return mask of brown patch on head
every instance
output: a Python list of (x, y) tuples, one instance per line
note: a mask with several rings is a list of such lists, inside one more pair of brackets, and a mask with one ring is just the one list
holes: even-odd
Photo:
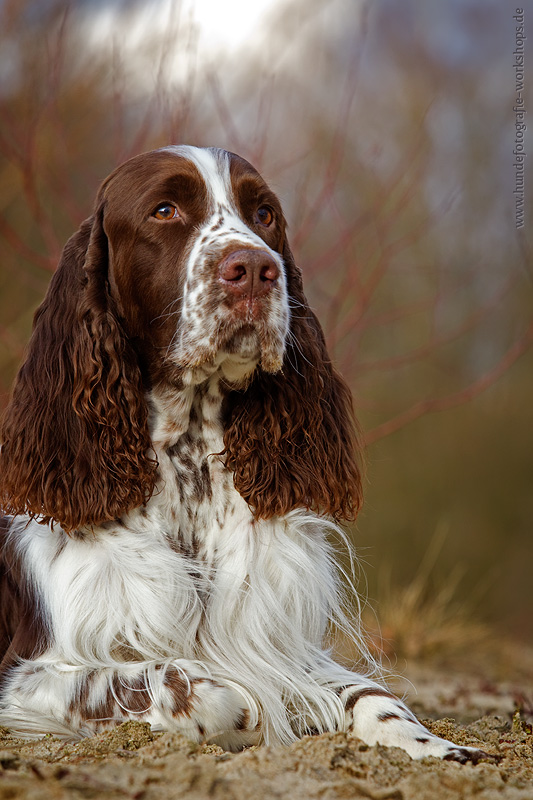
[[(236, 204), (241, 217), (254, 233), (264, 240), (269, 247), (276, 252), (282, 254), (282, 249), (286, 228), (286, 223), (279, 200), (254, 167), (238, 155), (230, 153), (230, 173), (231, 183)], [(261, 224), (257, 217), (257, 210), (264, 206), (272, 210), (273, 216), (272, 222), (267, 226)]]
[[(100, 193), (100, 200), (104, 206), (104, 228), (109, 241), (110, 255), (110, 283), (124, 319), (128, 335), (137, 339), (146, 358), (160, 362), (175, 333), (180, 311), (185, 278), (185, 264), (198, 229), (206, 220), (211, 210), (206, 185), (196, 166), (186, 158), (168, 151), (161, 150), (140, 155), (127, 162), (114, 171), (105, 182)], [(163, 203), (171, 203), (177, 207), (179, 218), (162, 221), (153, 216), (155, 209)]]

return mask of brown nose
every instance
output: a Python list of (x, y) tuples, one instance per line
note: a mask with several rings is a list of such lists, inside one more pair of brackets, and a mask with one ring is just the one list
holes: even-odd
[(228, 293), (241, 296), (247, 295), (251, 298), (260, 297), (270, 290), (280, 276), (279, 268), (272, 256), (266, 250), (256, 249), (242, 249), (231, 253), (223, 259), (219, 266), (219, 280)]

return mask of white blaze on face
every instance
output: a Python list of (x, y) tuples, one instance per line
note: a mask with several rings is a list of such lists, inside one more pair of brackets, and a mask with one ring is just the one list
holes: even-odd
[[(214, 148), (205, 149), (182, 145), (163, 149), (191, 162), (196, 166), (207, 190), (208, 206), (206, 220), (196, 233), (187, 261), (181, 318), (173, 343), (172, 359), (181, 366), (200, 369), (200, 374), (220, 367), (231, 381), (251, 373), (259, 361), (267, 372), (276, 372), (281, 369), (289, 325), (289, 313), (285, 267), (280, 254), (269, 248), (265, 241), (250, 229), (240, 215), (233, 193), (230, 172), (230, 153)], [(249, 321), (243, 332), (244, 321), (232, 313), (232, 308), (221, 302), (223, 296), (217, 280), (217, 265), (233, 246), (236, 251), (241, 247), (267, 250), (279, 268), (279, 278), (267, 297), (261, 300), (263, 311), (257, 318)]]

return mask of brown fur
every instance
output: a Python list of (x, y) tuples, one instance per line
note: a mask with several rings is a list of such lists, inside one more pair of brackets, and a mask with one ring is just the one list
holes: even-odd
[[(206, 193), (192, 164), (181, 162), (179, 179), (185, 186), (184, 227), (143, 229), (148, 199), (155, 206), (163, 180), (171, 187), (176, 181), (176, 158), (160, 152), (141, 155), (119, 168), (106, 181), (99, 192), (94, 214), (68, 242), (45, 299), (36, 313), (27, 358), (17, 378), (0, 434), (1, 507), (6, 514), (28, 514), (45, 523), (57, 521), (67, 532), (115, 519), (130, 509), (144, 504), (153, 492), (157, 468), (148, 434), (145, 390), (155, 382), (180, 382), (175, 367), (169, 373), (163, 357), (177, 318), (166, 316), (159, 325), (151, 324), (180, 293), (180, 268), (192, 234), (205, 215)], [(330, 362), (321, 328), (304, 295), (301, 278), (285, 238), (285, 224), (278, 201), (252, 167), (242, 160), (232, 156), (232, 182), (244, 220), (253, 226), (253, 210), (266, 198), (277, 211), (278, 224), (259, 232), (270, 247), (283, 255), (287, 271), (292, 313), (291, 332), (282, 371), (273, 375), (258, 370), (246, 389), (230, 391), (224, 406), (226, 466), (233, 471), (235, 486), (259, 518), (268, 518), (301, 506), (347, 520), (354, 517), (361, 504), (360, 450), (349, 390)]]
[(19, 373), (1, 431), (2, 448), (0, 453), (1, 501), (3, 512), (16, 515), (24, 513), (43, 522), (58, 521), (67, 532), (118, 517), (127, 510), (144, 503), (154, 488), (155, 463), (151, 457), (142, 379), (136, 357), (120, 326), (109, 294), (107, 280), (107, 242), (102, 226), (102, 212), (100, 208), (68, 242), (45, 299), (36, 313), (26, 360)]
[(18, 663), (21, 658), (26, 659), (34, 658), (46, 649), (50, 638), (45, 619), (36, 600), (36, 591), (21, 568), (20, 561), (10, 540), (8, 532), (9, 527), (7, 518), (0, 518), (0, 688), (12, 667)]
[(231, 392), (226, 401), (226, 427), (224, 437), (226, 464), (233, 471), (235, 487), (254, 510), (256, 517), (265, 518), (284, 514), (296, 507), (303, 507), (328, 514), (337, 519), (354, 519), (362, 503), (362, 482), (361, 451), (350, 391), (331, 363), (320, 324), (309, 307), (303, 291), (301, 273), (295, 264), (287, 242), (284, 243), (283, 255), (288, 274), (289, 297), (295, 309), (291, 320), (291, 331), (282, 371), (274, 375), (258, 371), (245, 392)]

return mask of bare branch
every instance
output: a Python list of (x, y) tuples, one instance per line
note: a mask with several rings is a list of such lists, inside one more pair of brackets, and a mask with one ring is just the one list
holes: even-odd
[(397, 431), (418, 418), (429, 413), (446, 410), (463, 404), (472, 400), (496, 382), (531, 346), (533, 342), (533, 321), (521, 337), (510, 348), (495, 366), (469, 385), (458, 391), (439, 398), (431, 398), (417, 403), (391, 419), (372, 429), (366, 433), (364, 439), (367, 446)]

